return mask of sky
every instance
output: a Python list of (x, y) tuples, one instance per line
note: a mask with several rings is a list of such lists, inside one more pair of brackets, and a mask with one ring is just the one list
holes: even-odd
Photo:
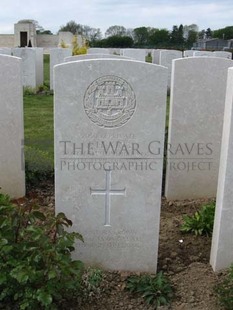
[(115, 25), (120, 25), (126, 28), (148, 27), (172, 29), (173, 25), (186, 25), (197, 24), (200, 30), (210, 28), (214, 30), (233, 25), (233, 0), (220, 0), (216, 1), (212, 0), (150, 0), (9, 0), (0, 0), (0, 34), (14, 34), (14, 24), (23, 19), (31, 19), (35, 20), (46, 30), (51, 30), (55, 35), (61, 26), (72, 20), (79, 24), (87, 25), (94, 28), (100, 28), (104, 36), (104, 34), (108, 27)]

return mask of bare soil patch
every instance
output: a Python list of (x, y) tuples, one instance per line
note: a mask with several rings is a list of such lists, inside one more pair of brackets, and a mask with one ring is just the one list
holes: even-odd
[[(163, 270), (170, 280), (174, 289), (174, 297), (172, 303), (169, 307), (162, 307), (159, 309), (189, 310), (193, 309), (198, 310), (218, 310), (222, 309), (219, 305), (214, 292), (214, 287), (222, 277), (222, 273), (215, 274), (209, 264), (209, 260), (211, 243), (211, 237), (203, 236), (196, 236), (189, 234), (184, 234), (180, 232), (180, 227), (183, 215), (187, 214), (192, 215), (202, 204), (213, 201), (209, 199), (178, 201), (168, 201), (163, 197), (161, 212), (160, 238), (158, 268), (158, 271)], [(101, 293), (94, 296), (84, 303), (73, 305), (72, 304), (61, 306), (61, 309), (66, 309), (93, 310), (105, 310), (123, 309), (121, 310), (133, 309), (137, 310), (144, 309), (150, 310), (154, 308), (147, 305), (141, 297), (130, 294), (125, 288), (126, 284), (126, 279), (130, 274), (126, 272), (104, 272), (103, 281), (101, 285)], [(52, 213), (54, 210), (54, 186), (52, 182), (46, 182), (39, 187), (35, 188), (29, 188), (27, 196), (23, 202), (18, 200), (18, 203), (32, 204), (37, 204), (43, 207), (50, 208)]]

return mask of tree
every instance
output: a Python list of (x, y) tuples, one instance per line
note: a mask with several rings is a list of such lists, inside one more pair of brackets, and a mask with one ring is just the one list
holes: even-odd
[(233, 26), (230, 26), (216, 30), (213, 31), (213, 37), (216, 38), (228, 40), (233, 39)]
[(194, 31), (195, 30), (190, 30), (188, 33), (188, 35), (186, 43), (187, 47), (190, 48), (193, 46), (193, 42), (194, 44), (197, 40), (198, 36), (198, 32)]
[(108, 48), (129, 48), (133, 46), (133, 42), (134, 43), (132, 38), (128, 36), (110, 36), (110, 37), (94, 42), (93, 46), (97, 47)]
[(102, 34), (99, 28), (93, 28), (86, 25), (83, 25), (82, 28), (82, 34), (86, 39), (89, 43), (91, 47), (96, 41), (101, 40), (102, 36)]
[(134, 32), (133, 28), (127, 28), (126, 31), (126, 36), (131, 37), (134, 41)]
[(200, 39), (204, 39), (206, 35), (205, 32), (204, 28), (203, 30), (201, 30), (198, 34), (198, 38)]
[(140, 28), (135, 28), (134, 31), (134, 41), (137, 46), (147, 46), (149, 37), (148, 28), (144, 27), (138, 27)]
[(207, 40), (208, 39), (212, 38), (212, 32), (210, 28), (207, 28), (205, 33), (206, 35)]
[(105, 37), (114, 36), (125, 36), (126, 34), (126, 28), (123, 26), (121, 26), (115, 25), (110, 27), (106, 30), (105, 35)]
[(170, 32), (166, 29), (155, 29), (152, 34), (151, 33), (150, 40), (151, 44), (158, 48), (163, 47), (164, 47), (168, 46), (170, 38), (169, 33)]
[(198, 33), (199, 30), (197, 25), (196, 24), (193, 24), (189, 25), (184, 25), (183, 30), (183, 35), (186, 40), (187, 40), (189, 35), (189, 31), (193, 31), (197, 33)]
[(133, 46), (133, 42), (134, 43), (132, 38), (127, 36), (111, 36), (106, 39), (106, 47), (110, 47), (125, 48), (129, 48)]
[(82, 25), (76, 23), (76, 22), (72, 20), (68, 22), (67, 23), (65, 26), (61, 26), (59, 30), (59, 32), (64, 31), (68, 31), (74, 34), (74, 35), (77, 34), (82, 34)]
[(52, 35), (53, 34), (50, 30), (46, 30), (42, 29), (43, 30), (37, 31), (37, 34), (45, 34)]

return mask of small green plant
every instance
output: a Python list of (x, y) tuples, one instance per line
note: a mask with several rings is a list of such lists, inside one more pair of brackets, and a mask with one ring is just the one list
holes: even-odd
[(169, 304), (171, 300), (172, 296), (172, 288), (168, 280), (161, 271), (155, 276), (146, 275), (138, 276), (132, 276), (127, 279), (127, 283), (126, 288), (132, 293), (138, 293), (142, 295), (142, 296), (145, 300), (147, 304), (153, 305), (156, 309), (160, 306)]
[(103, 278), (103, 274), (102, 270), (94, 268), (88, 267), (85, 271), (82, 278), (82, 298), (90, 301), (90, 297), (95, 296), (95, 297), (100, 296), (101, 292), (101, 288), (100, 286), (102, 282)]
[(68, 46), (64, 41), (62, 38), (60, 45), (61, 48), (68, 48)]
[(82, 46), (79, 46), (78, 42), (78, 38), (77, 35), (74, 35), (72, 42), (72, 55), (78, 55), (87, 54), (87, 45), (84, 39), (82, 37)]
[(231, 266), (228, 270), (228, 272), (226, 276), (223, 281), (222, 281), (215, 287), (215, 291), (218, 297), (220, 304), (227, 310), (232, 310), (233, 308), (233, 265), (231, 265)]
[(192, 216), (185, 215), (183, 218), (183, 223), (180, 229), (182, 232), (189, 233), (193, 233), (196, 235), (211, 235), (213, 231), (214, 218), (215, 214), (215, 203), (209, 203), (211, 204), (203, 205), (200, 210), (196, 211), (194, 215)]
[(73, 224), (62, 212), (55, 216), (50, 213), (42, 213), (38, 207), (15, 205), (9, 204), (9, 197), (2, 195), (0, 197), (0, 300), (1, 306), (5, 309), (18, 309), (22, 310), (27, 309), (58, 309), (57, 305), (63, 300), (75, 298), (80, 295), (83, 270), (83, 262), (76, 260), (72, 260), (71, 253), (74, 249), (74, 243), (76, 239), (83, 241), (82, 237), (79, 233), (66, 231), (64, 227), (69, 227)]
[(27, 95), (31, 96), (36, 94), (36, 88), (31, 87), (27, 86), (26, 85), (23, 89), (23, 92), (24, 96), (28, 96)]
[(3, 206), (1, 205), (6, 206), (12, 205), (11, 204), (10, 197), (7, 195), (1, 194), (0, 192), (0, 206)]

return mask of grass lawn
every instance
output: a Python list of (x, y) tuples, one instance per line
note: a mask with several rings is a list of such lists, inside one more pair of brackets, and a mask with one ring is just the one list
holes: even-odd
[[(26, 176), (28, 181), (32, 181), (38, 179), (42, 176), (46, 177), (48, 175), (53, 173), (54, 159), (54, 150), (53, 107), (53, 95), (45, 93), (35, 94), (25, 91), (24, 98), (24, 125), (25, 147)], [(49, 55), (44, 55), (44, 83), (45, 89), (49, 89)]]
[(24, 122), (25, 138), (26, 146), (28, 145), (32, 147), (48, 153), (49, 157), (53, 159), (53, 152), (54, 154), (53, 145), (54, 136), (53, 129), (53, 95), (24, 95)]

